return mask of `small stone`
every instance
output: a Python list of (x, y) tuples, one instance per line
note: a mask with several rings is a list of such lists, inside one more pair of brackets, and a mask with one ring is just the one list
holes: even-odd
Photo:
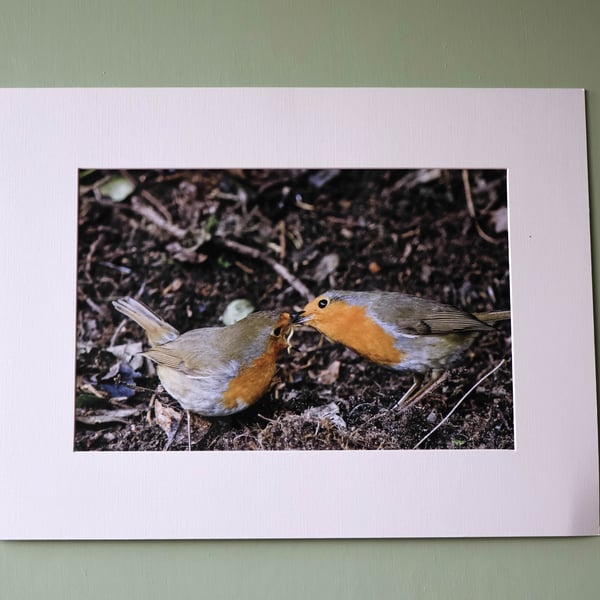
[(437, 420), (438, 415), (436, 410), (434, 408), (429, 414), (426, 419), (429, 423), (435, 423)]

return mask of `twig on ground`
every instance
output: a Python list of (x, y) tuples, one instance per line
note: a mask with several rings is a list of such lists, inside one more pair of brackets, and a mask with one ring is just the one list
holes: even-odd
[(108, 346), (110, 348), (114, 347), (120, 333), (127, 322), (128, 320), (127, 318), (123, 318), (119, 323), (115, 329)]
[[(215, 242), (235, 252), (261, 261), (267, 264), (280, 276), (286, 281), (307, 300), (313, 297), (311, 292), (302, 281), (295, 276), (285, 267), (267, 254), (255, 248), (247, 246), (236, 241), (223, 238), (215, 238)], [(136, 213), (145, 218), (161, 229), (179, 239), (183, 239), (187, 235), (187, 231), (177, 226), (166, 221), (156, 210), (149, 206), (142, 204), (139, 199), (133, 197), (131, 204), (132, 208)]]
[(501, 241), (490, 236), (482, 229), (477, 220), (476, 213), (473, 201), (469, 179), (468, 170), (463, 168), (462, 172), (462, 176), (468, 212), (473, 221), (478, 234), (481, 238), (490, 243), (497, 244)]
[(91, 244), (88, 252), (85, 258), (84, 268), (84, 272), (86, 277), (88, 281), (93, 281), (93, 278), (91, 272), (94, 254), (96, 253), (97, 248), (103, 244), (105, 240), (105, 236), (102, 232)]
[(187, 231), (169, 222), (153, 208), (144, 204), (137, 197), (132, 197), (131, 202), (131, 209), (137, 214), (145, 218), (161, 229), (179, 239), (183, 239), (186, 235)]
[(90, 308), (95, 312), (101, 315), (105, 315), (105, 312), (102, 307), (101, 307), (88, 296), (86, 294), (85, 299), (85, 301)]
[(172, 217), (170, 213), (157, 197), (152, 194), (147, 190), (141, 190), (140, 194), (162, 215), (166, 222), (172, 225), (173, 221)]
[(295, 276), (285, 267), (279, 263), (269, 255), (255, 248), (247, 246), (233, 240), (222, 238), (214, 241), (230, 250), (238, 253), (261, 261), (267, 264), (279, 275), (284, 279), (298, 292), (307, 299), (312, 298), (312, 294), (303, 282)]
[(505, 359), (502, 359), (498, 364), (475, 383), (462, 397), (445, 417), (440, 422), (413, 447), (415, 450), (438, 429), (445, 423), (467, 397), (486, 379), (494, 373), (505, 363)]

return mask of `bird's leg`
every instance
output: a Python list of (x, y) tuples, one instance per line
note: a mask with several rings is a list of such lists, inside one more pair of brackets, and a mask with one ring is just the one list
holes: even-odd
[[(165, 451), (169, 449), (176, 437), (181, 427), (182, 422), (184, 418), (183, 412), (182, 411), (175, 427), (171, 431), (168, 437), (167, 443), (163, 449)], [(185, 414), (187, 422), (187, 447), (188, 451), (191, 451), (191, 416), (189, 410), (185, 410)]]
[(422, 399), (428, 394), (435, 390), (439, 386), (448, 378), (450, 371), (446, 370), (447, 371), (433, 371), (431, 375), (431, 380), (424, 386), (412, 397), (406, 405), (408, 407), (418, 402)]
[(392, 410), (396, 410), (402, 406), (411, 396), (414, 392), (418, 390), (421, 385), (423, 381), (423, 376), (415, 374), (413, 378), (413, 383), (407, 391), (403, 395), (400, 399), (392, 408)]
[(446, 380), (449, 374), (449, 371), (438, 371), (432, 371), (430, 381), (425, 385), (421, 387), (423, 380), (423, 376), (415, 376), (415, 382), (403, 396), (394, 406), (393, 409), (395, 410), (399, 408), (407, 408), (417, 403), (429, 393), (434, 390)]
[(187, 429), (188, 447), (188, 451), (191, 451), (191, 442), (190, 423), (190, 414), (189, 410), (186, 410), (187, 420)]

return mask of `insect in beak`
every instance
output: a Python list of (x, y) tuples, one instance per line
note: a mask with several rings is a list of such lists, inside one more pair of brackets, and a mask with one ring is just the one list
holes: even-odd
[(291, 339), (294, 333), (294, 328), (290, 327), (289, 333), (285, 339), (288, 355), (291, 351)]

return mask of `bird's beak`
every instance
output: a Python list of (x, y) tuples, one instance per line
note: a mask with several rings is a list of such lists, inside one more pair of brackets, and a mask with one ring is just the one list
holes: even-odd
[(305, 323), (307, 319), (307, 317), (304, 311), (299, 311), (301, 312), (295, 312), (291, 314), (291, 320), (292, 324), (296, 325), (300, 325)]

